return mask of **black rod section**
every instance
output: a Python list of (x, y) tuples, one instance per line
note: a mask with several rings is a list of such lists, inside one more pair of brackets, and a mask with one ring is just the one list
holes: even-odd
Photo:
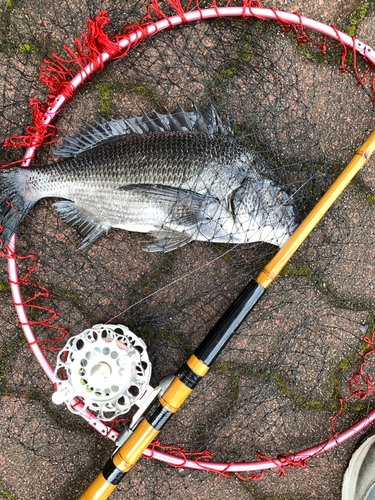
[(223, 314), (201, 343), (195, 350), (194, 355), (203, 363), (210, 367), (214, 361), (228, 342), (238, 326), (245, 318), (265, 291), (265, 289), (255, 281), (252, 280)]

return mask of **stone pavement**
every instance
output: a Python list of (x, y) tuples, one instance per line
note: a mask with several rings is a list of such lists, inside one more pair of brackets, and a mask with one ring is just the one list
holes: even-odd
[[(370, 161), (286, 268), (214, 366), (211, 373), (159, 437), (162, 444), (177, 444), (195, 452), (207, 447), (217, 461), (256, 461), (256, 450), (271, 457), (307, 447), (331, 436), (330, 419), (338, 410), (337, 395), (348, 396), (348, 382), (357, 369), (366, 346), (361, 339), (375, 327), (373, 291), (375, 159)], [(314, 166), (314, 184), (303, 196), (307, 207), (335, 174), (334, 166), (342, 167), (374, 127), (370, 85), (359, 89), (329, 63), (312, 65), (318, 59), (285, 35), (277, 45), (271, 47), (262, 27), (258, 28), (259, 45), (254, 30), (245, 37), (240, 23), (233, 24), (228, 32), (222, 31), (223, 46), (216, 46), (209, 27), (182, 28), (183, 36), (165, 35), (167, 42), (154, 39), (127, 59), (115, 62), (83, 88), (61, 116), (60, 137), (87, 121), (117, 113), (126, 116), (139, 105), (164, 104), (187, 98), (182, 89), (185, 82), (197, 101), (209, 95), (236, 118), (247, 120), (250, 142), (260, 135), (265, 143), (294, 169), (299, 161)], [(0, 445), (0, 497), (9, 500), (74, 500), (95, 476), (111, 452), (111, 444), (95, 434), (83, 421), (51, 403), (51, 390), (19, 332), (7, 281), (5, 258), (0, 268), (0, 378), (1, 382)], [(170, 255), (146, 255), (139, 251), (145, 237), (114, 230), (84, 253), (77, 251), (74, 238), (47, 203), (42, 201), (24, 224), (19, 242), (20, 253), (36, 252), (39, 263), (32, 279), (50, 289), (49, 307), (58, 310), (69, 333), (75, 334), (96, 323), (105, 321), (133, 303), (220, 254), (222, 248), (197, 243)], [(217, 261), (215, 265), (166, 290), (119, 318), (147, 342), (154, 369), (153, 384), (179, 366), (226, 306), (273, 252), (255, 249), (253, 262), (242, 248)], [(343, 473), (360, 435), (309, 462), (308, 468), (285, 469), (285, 477), (268, 470), (260, 481), (246, 481), (171, 466), (142, 458), (110, 498), (158, 499), (339, 500)], [(84, 29), (84, 19), (105, 7), (121, 27), (120, 9), (128, 7), (116, 2), (63, 2), (60, 7), (47, 0), (37, 5), (7, 2), (3, 6), (0, 59), (3, 69), (2, 119), (16, 129), (29, 123), (19, 115), (33, 91), (36, 67), (53, 51)], [(374, 44), (375, 18), (373, 2), (329, 0), (296, 2), (280, 0), (263, 6), (298, 13), (351, 33), (369, 45)], [(349, 404), (336, 428), (341, 431), (373, 408), (373, 399)], [(242, 67), (246, 64), (251, 68), (270, 64), (270, 85)], [(18, 47), (16, 63), (7, 65), (8, 43)], [(129, 19), (139, 19), (140, 5), (129, 3)], [(36, 336), (53, 338), (54, 332), (35, 326)], [(298, 139), (290, 150), (286, 131)], [(309, 153), (317, 143), (321, 151), (309, 160)], [(274, 99), (273, 93), (282, 78), (285, 84)], [(29, 318), (40, 319), (40, 312), (32, 307)], [(29, 298), (33, 286), (24, 285), (22, 292)], [(184, 52), (194, 55), (197, 65), (184, 58)], [(45, 353), (54, 366), (56, 352)], [(232, 45), (239, 48), (229, 55), (224, 50)], [(211, 56), (196, 44), (197, 36)], [(159, 70), (160, 86), (152, 78)], [(370, 358), (366, 374), (373, 373)], [(49, 152), (37, 159), (42, 165)], [(57, 15), (62, 19), (59, 26), (53, 22)], [(269, 52), (260, 56), (263, 43)], [(17, 108), (17, 95), (25, 100)], [(336, 63), (341, 50), (336, 48)]]

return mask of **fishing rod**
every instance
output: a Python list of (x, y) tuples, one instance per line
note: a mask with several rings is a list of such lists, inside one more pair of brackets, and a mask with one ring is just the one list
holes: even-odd
[(105, 500), (135, 464), (144, 451), (159, 433), (162, 428), (177, 411), (189, 395), (208, 371), (218, 356), (233, 336), (237, 328), (249, 313), (268, 287), (277, 276), (338, 197), (371, 156), (375, 149), (375, 132), (373, 132), (356, 153), (343, 171), (291, 236), (287, 242), (261, 271), (257, 278), (249, 283), (224, 313), (193, 353), (184, 365), (179, 368), (170, 384), (150, 406), (141, 420), (131, 431), (128, 427), (125, 433), (125, 441), (117, 448), (100, 473), (81, 495), (78, 500)]

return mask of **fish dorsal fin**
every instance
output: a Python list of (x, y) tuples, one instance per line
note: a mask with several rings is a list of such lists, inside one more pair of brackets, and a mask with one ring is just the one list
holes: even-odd
[(73, 202), (64, 200), (54, 203), (53, 205), (57, 212), (68, 226), (71, 227), (75, 226), (76, 231), (83, 239), (79, 248), (83, 249), (92, 243), (101, 235), (105, 232), (108, 233), (110, 226), (101, 224), (93, 220), (87, 215)]
[(172, 113), (166, 109), (166, 114), (160, 114), (154, 111), (149, 115), (142, 109), (143, 115), (129, 118), (112, 119), (99, 122), (95, 121), (95, 125), (85, 124), (86, 128), (80, 127), (75, 136), (64, 136), (65, 143), (53, 153), (61, 157), (73, 157), (98, 145), (128, 135), (141, 135), (158, 132), (160, 133), (172, 131), (186, 132), (190, 131), (195, 132), (203, 132), (208, 134), (223, 135), (234, 135), (227, 120), (223, 123), (211, 102), (206, 106), (198, 106), (194, 104), (194, 111), (190, 112), (186, 112), (178, 105), (175, 111)]

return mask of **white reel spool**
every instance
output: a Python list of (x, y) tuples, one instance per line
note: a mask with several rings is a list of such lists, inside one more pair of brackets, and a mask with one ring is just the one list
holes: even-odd
[(71, 412), (80, 415), (86, 419), (95, 418), (106, 421), (112, 420), (119, 415), (126, 413), (135, 404), (140, 400), (147, 390), (151, 375), (151, 367), (145, 343), (126, 327), (122, 325), (97, 325), (69, 339), (66, 345), (59, 354), (55, 373), (57, 389), (51, 398), (55, 404), (65, 403)]

